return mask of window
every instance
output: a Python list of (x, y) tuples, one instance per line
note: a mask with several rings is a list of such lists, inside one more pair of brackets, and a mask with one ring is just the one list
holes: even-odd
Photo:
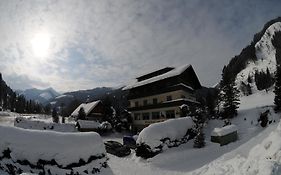
[(157, 104), (158, 102), (157, 98), (153, 98), (153, 104)]
[(143, 120), (149, 120), (150, 118), (149, 113), (142, 113), (142, 116)]
[(138, 101), (135, 102), (135, 107), (138, 107), (139, 105)]
[(186, 98), (185, 95), (181, 95), (181, 98), (184, 98), (182, 99)]
[(148, 101), (147, 100), (143, 100), (143, 104), (144, 106), (148, 105)]
[(167, 119), (171, 118), (175, 118), (175, 111), (173, 110), (167, 110), (166, 113), (166, 118), (169, 118)]
[(160, 119), (160, 112), (152, 112), (152, 119)]
[(140, 113), (135, 113), (134, 116), (134, 120), (140, 120)]
[(172, 96), (170, 95), (171, 96), (167, 96), (167, 101), (171, 101), (172, 100)]

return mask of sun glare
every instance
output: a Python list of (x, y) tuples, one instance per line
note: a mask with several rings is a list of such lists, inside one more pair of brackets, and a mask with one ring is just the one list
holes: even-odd
[(31, 41), (33, 52), (36, 57), (43, 58), (47, 56), (48, 54), (50, 43), (50, 35), (47, 33), (37, 33), (37, 35), (36, 33)]

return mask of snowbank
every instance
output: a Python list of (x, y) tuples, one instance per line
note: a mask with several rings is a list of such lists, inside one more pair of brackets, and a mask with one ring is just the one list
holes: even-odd
[(233, 125), (228, 125), (224, 127), (220, 128), (214, 128), (214, 130), (212, 132), (211, 136), (224, 136), (228, 134), (232, 133), (238, 130), (236, 126), (236, 125), (231, 124)]
[(137, 141), (138, 144), (144, 143), (149, 146), (152, 150), (161, 145), (163, 145), (163, 141), (164, 143), (167, 138), (171, 141), (179, 140), (177, 141), (179, 141), (186, 136), (187, 132), (188, 129), (192, 128), (193, 124), (194, 124), (191, 118), (189, 117), (182, 117), (184, 118), (170, 119), (163, 122), (152, 124), (142, 130), (139, 135)]
[(191, 173), (194, 175), (210, 175), (208, 174), (225, 175), (225, 174), (232, 175), (240, 174), (247, 175), (253, 175), (257, 174), (266, 175), (277, 175), (281, 174), (281, 123), (279, 123), (278, 127), (274, 130), (268, 135), (263, 137), (265, 138), (260, 142), (258, 137), (254, 139), (258, 139), (258, 143), (249, 151), (249, 154), (243, 155), (243, 149), (250, 147), (247, 144), (243, 145), (240, 150), (234, 150), (234, 153), (231, 152), (227, 154), (207, 165)]
[(43, 131), (29, 130), (12, 127), (0, 126), (0, 168), (12, 174), (14, 173), (19, 174), (23, 172), (32, 172), (38, 174), (57, 174), (61, 175), (66, 174), (94, 174), (98, 172), (107, 172), (108, 170), (106, 152), (101, 137), (96, 133), (63, 133), (47, 131)]
[(64, 124), (60, 123), (51, 123), (43, 121), (35, 120), (33, 120), (21, 117), (17, 117), (14, 121), (14, 126), (21, 128), (27, 129), (44, 130), (50, 130), (62, 132), (76, 132), (77, 130), (75, 126), (75, 124), (65, 123)]

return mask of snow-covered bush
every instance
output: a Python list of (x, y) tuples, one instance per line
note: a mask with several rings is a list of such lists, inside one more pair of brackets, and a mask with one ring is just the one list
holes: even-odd
[(91, 174), (107, 174), (111, 172), (107, 164), (107, 158), (103, 142), (99, 134), (93, 132), (89, 133), (66, 133), (47, 131), (42, 131), (30, 130), (12, 127), (0, 126), (0, 169), (6, 171), (10, 174), (20, 174), (24, 172), (30, 172), (38, 174), (62, 175), (69, 174), (78, 174), (82, 175)]
[(203, 148), (204, 147), (206, 143), (205, 142), (205, 136), (203, 132), (202, 133), (202, 128), (199, 133), (198, 133), (194, 139), (194, 142), (193, 147), (196, 148)]
[[(151, 151), (151, 152), (156, 153), (158, 153), (167, 148), (172, 147), (178, 146), (181, 144), (185, 143), (190, 139), (191, 139), (192, 134), (194, 137), (194, 133), (192, 133), (192, 128), (194, 124), (194, 123), (190, 117), (182, 117), (184, 118), (170, 119), (163, 122), (152, 124), (142, 130), (139, 135), (137, 141), (138, 146), (137, 148), (137, 152), (139, 146), (147, 145)], [(141, 153), (138, 155), (141, 156)]]
[(51, 123), (37, 120), (33, 120), (22, 117), (16, 117), (14, 121), (14, 126), (21, 128), (27, 129), (42, 130), (50, 130), (62, 132), (76, 132), (77, 130), (75, 126), (75, 124), (69, 124), (71, 123), (66, 124), (56, 123)]

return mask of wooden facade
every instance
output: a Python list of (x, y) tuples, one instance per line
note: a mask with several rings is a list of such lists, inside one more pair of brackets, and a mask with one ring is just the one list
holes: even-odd
[(179, 68), (174, 68), (170, 67), (164, 68), (136, 78), (138, 80), (135, 84), (129, 85), (123, 89), (129, 91), (128, 99), (130, 104), (127, 110), (131, 112), (133, 123), (133, 127), (136, 132), (153, 123), (166, 120), (166, 119), (180, 117), (180, 110), (179, 106), (185, 104), (189, 106), (199, 104), (196, 100), (195, 93), (197, 89), (201, 88), (201, 85), (191, 65), (186, 65)]

